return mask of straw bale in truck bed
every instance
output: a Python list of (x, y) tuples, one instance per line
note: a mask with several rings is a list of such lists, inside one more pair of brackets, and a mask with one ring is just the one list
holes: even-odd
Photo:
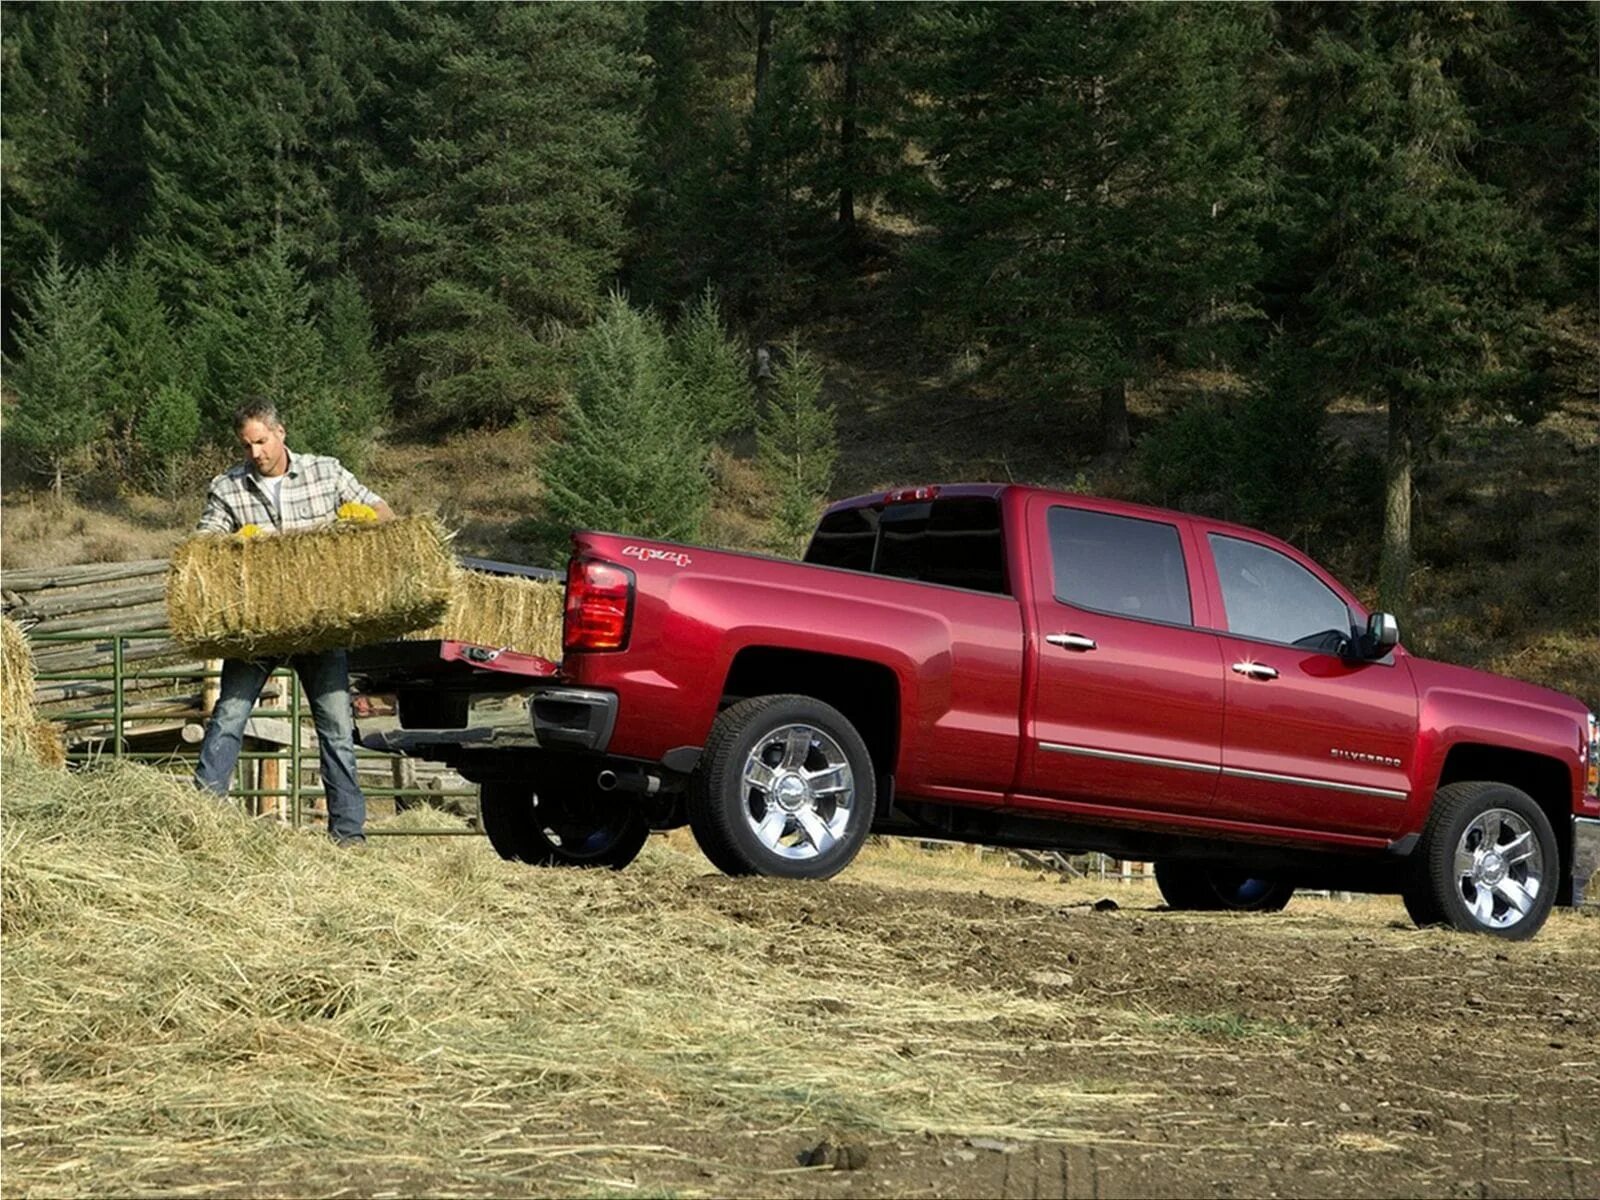
[(323, 529), (259, 537), (207, 534), (190, 539), (175, 551), (167, 580), (166, 601), (174, 639), (194, 654), (207, 657), (252, 658), (278, 657), (387, 641), (435, 624), (445, 615), (458, 569), (449, 551), (447, 535), (435, 519), (422, 515), (374, 525), (343, 521)]
[(446, 639), (502, 648), (558, 661), (561, 657), (564, 586), (559, 580), (536, 580), (463, 569), (456, 577), (447, 611), (440, 623), (411, 637), (422, 639)]

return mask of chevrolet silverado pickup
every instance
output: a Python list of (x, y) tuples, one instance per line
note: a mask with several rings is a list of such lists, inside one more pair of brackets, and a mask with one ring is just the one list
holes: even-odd
[(354, 652), (357, 686), (396, 694), (401, 729), (368, 735), (367, 745), (441, 759), (481, 786), (482, 825), (503, 857), (538, 865), (627, 865), (652, 830), (688, 824), (709, 860), (724, 872), (825, 879), (848, 865), (870, 832), (1153, 860), (1160, 892), (1173, 909), (1279, 910), (1297, 887), (1399, 893), (1414, 920), (1520, 940), (1535, 934), (1555, 904), (1580, 904), (1600, 861), (1600, 729), (1579, 700), (1529, 684), (1408, 654), (1392, 615), (1366, 612), (1347, 588), (1294, 546), (1247, 528), (1184, 514), (1022, 485), (920, 486), (841, 501), (825, 511), (802, 563), (593, 531), (573, 534), (560, 662), (452, 642), (391, 645)]

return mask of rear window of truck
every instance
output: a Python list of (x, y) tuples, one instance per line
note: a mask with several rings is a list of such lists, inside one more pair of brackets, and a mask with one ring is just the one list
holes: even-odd
[(823, 517), (804, 559), (810, 563), (1009, 596), (998, 501), (987, 497), (951, 497), (946, 499), (841, 510)]

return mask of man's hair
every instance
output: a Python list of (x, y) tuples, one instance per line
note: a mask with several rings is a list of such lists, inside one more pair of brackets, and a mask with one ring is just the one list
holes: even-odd
[(235, 433), (240, 432), (245, 424), (253, 420), (260, 421), (270, 427), (282, 427), (283, 423), (275, 404), (261, 397), (251, 397), (236, 408), (233, 415), (233, 429)]

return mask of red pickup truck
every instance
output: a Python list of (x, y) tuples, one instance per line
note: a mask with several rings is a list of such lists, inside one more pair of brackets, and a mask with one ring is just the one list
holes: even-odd
[[(705, 855), (724, 872), (826, 878), (846, 867), (870, 832), (1112, 855), (1155, 862), (1159, 889), (1173, 909), (1279, 909), (1297, 886), (1400, 893), (1414, 920), (1517, 939), (1533, 936), (1556, 903), (1579, 904), (1600, 862), (1600, 729), (1581, 702), (1544, 688), (1409, 655), (1390, 614), (1368, 614), (1345, 587), (1291, 545), (1250, 529), (1169, 511), (1022, 486), (959, 484), (910, 488), (837, 502), (823, 515), (803, 563), (586, 531), (575, 535), (568, 569), (562, 663), (454, 643), (392, 645), (355, 653), (357, 686), (396, 693), (402, 729), (368, 736), (367, 745), (442, 759), (481, 786), (483, 825), (501, 855), (535, 864), (627, 865), (652, 829), (689, 823)], [(499, 722), (478, 720), (499, 698)]]

